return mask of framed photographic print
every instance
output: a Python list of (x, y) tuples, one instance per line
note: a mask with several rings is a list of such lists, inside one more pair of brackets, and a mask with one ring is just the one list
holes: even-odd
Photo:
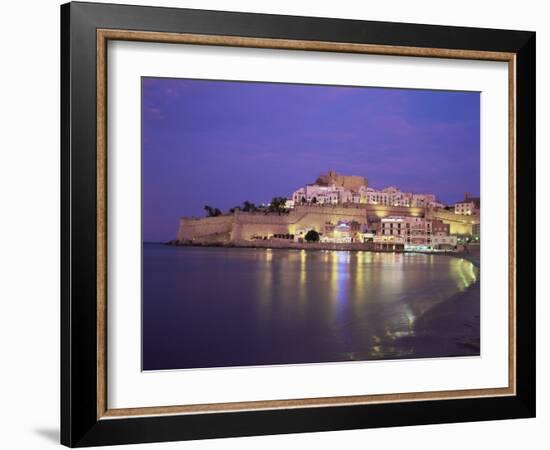
[(529, 32), (69, 2), (61, 7), (62, 99), (62, 346), (62, 444), (84, 446), (531, 417), (535, 416), (535, 33)]

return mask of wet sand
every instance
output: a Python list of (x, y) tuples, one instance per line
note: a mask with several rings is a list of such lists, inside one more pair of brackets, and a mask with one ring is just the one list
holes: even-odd
[(471, 246), (464, 251), (451, 256), (466, 259), (473, 263), (478, 270), (477, 281), (465, 290), (456, 294), (427, 311), (414, 322), (414, 336), (403, 337), (392, 345), (404, 352), (413, 354), (417, 357), (429, 357), (434, 355), (457, 356), (476, 356), (480, 354), (480, 277), (479, 273), (480, 261), (479, 246)]

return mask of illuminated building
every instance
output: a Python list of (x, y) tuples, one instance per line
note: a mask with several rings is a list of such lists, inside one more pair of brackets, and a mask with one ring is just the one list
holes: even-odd
[(434, 194), (417, 194), (404, 192), (393, 186), (380, 190), (369, 187), (365, 177), (340, 175), (330, 170), (327, 175), (321, 175), (314, 184), (309, 184), (294, 191), (290, 199), (294, 205), (307, 204), (330, 204), (334, 205), (347, 203), (392, 206), (430, 208), (444, 207), (444, 205), (437, 201)]
[[(450, 249), (456, 247), (456, 236), (450, 236), (449, 233), (450, 226), (439, 220), (433, 219), (432, 220), (418, 217), (393, 216), (381, 219), (377, 236), (379, 242), (389, 238), (399, 238), (403, 240), (405, 250), (419, 250)], [(374, 242), (377, 242), (376, 237)]]
[(455, 214), (460, 215), (479, 215), (480, 205), (480, 199), (475, 197), (470, 197), (468, 193), (466, 193), (463, 201), (455, 203), (454, 208), (455, 206)]

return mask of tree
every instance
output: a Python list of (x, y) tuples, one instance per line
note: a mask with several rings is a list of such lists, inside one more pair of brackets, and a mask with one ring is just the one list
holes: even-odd
[(233, 207), (229, 209), (229, 213), (234, 214), (238, 209), (240, 212), (241, 208), (240, 206), (237, 206)]
[(303, 205), (307, 203), (307, 201), (305, 197), (306, 196), (302, 196), (301, 200), (301, 204)]
[(311, 202), (312, 204), (316, 204), (317, 202), (317, 198), (315, 197), (314, 196)]
[(219, 216), (222, 214), (220, 209), (211, 207), (212, 206), (206, 205), (205, 204), (204, 209), (206, 212), (208, 217), (214, 217)]
[(287, 199), (284, 197), (274, 197), (271, 201), (268, 209), (270, 213), (271, 212), (277, 212), (279, 213), (287, 211), (285, 207)]
[(257, 208), (255, 204), (251, 202), (247, 201), (244, 201), (243, 204), (242, 210), (245, 212), (253, 212), (257, 210)]
[(320, 236), (318, 232), (314, 230), (309, 230), (304, 237), (307, 242), (319, 242), (320, 238)]

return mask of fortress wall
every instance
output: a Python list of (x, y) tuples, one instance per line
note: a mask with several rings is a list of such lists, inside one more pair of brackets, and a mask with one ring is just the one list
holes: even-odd
[(404, 216), (423, 217), (427, 211), (423, 208), (417, 207), (393, 206), (385, 205), (381, 205), (365, 204), (364, 206), (367, 211), (367, 216), (369, 217), (374, 216), (378, 218), (382, 218), (390, 216)]
[(318, 213), (328, 215), (333, 214), (346, 215), (350, 214), (352, 215), (365, 214), (365, 210), (367, 205), (363, 204), (349, 204), (348, 206), (336, 205), (298, 205), (289, 213), (297, 216), (301, 216), (305, 213)]
[(389, 216), (406, 216), (423, 217), (426, 211), (425, 208), (419, 207), (392, 206), (388, 205), (378, 205), (363, 203), (350, 203), (345, 206), (341, 205), (297, 205), (293, 211), (295, 211), (299, 214), (305, 212), (317, 212), (322, 211), (323, 214), (329, 214), (334, 213), (343, 215), (360, 214), (381, 218)]
[(458, 215), (453, 212), (441, 209), (429, 210), (427, 214), (427, 218), (441, 220), (445, 223), (450, 225), (450, 234), (472, 234), (473, 224), (479, 223), (479, 217), (477, 216)]
[(288, 213), (274, 214), (276, 213), (267, 214), (258, 212), (256, 213), (248, 213), (238, 211), (235, 215), (235, 220), (231, 234), (231, 241), (242, 240), (250, 240), (255, 235), (259, 235), (264, 236), (274, 234), (285, 234), (289, 233), (289, 226), (293, 218), (292, 213)]
[(253, 213), (238, 211), (233, 215), (226, 215), (215, 217), (192, 218), (182, 217), (180, 221), (177, 237), (178, 241), (224, 242), (242, 240), (250, 240), (255, 235), (266, 236), (274, 234), (296, 234), (297, 230), (313, 228), (318, 231), (323, 231), (326, 223), (331, 223), (335, 225), (341, 220), (358, 222), (360, 224), (366, 224), (369, 216), (384, 217), (392, 215), (424, 215), (424, 209), (418, 208), (394, 207), (379, 205), (352, 204), (347, 206), (335, 205), (301, 205), (287, 213), (278, 214), (274, 213), (267, 214), (259, 212)]
[(337, 208), (333, 209), (329, 209), (320, 209), (306, 212), (298, 217), (294, 224), (293, 231), (300, 229), (312, 228), (318, 231), (323, 231), (326, 223), (330, 223), (335, 225), (340, 221), (355, 221), (361, 224), (367, 224), (367, 217), (364, 209), (346, 208)]
[(448, 223), (450, 225), (450, 229), (449, 233), (452, 235), (453, 234), (472, 234), (473, 228), (471, 223), (450, 222), (450, 221), (443, 220), (444, 223)]
[(296, 231), (300, 229), (312, 228), (318, 231), (324, 230), (325, 224), (328, 222), (335, 224), (342, 220), (350, 221), (354, 220), (361, 224), (366, 223), (366, 216), (364, 208), (349, 207), (349, 208), (326, 206), (299, 206), (290, 212), (285, 214), (242, 213), (242, 212), (237, 213), (235, 222), (231, 236), (231, 240), (235, 241), (242, 240), (249, 240), (255, 235), (265, 236), (275, 234), (296, 234)]
[(218, 235), (215, 240), (219, 240), (221, 235), (227, 235), (227, 240), (231, 232), (234, 220), (234, 216), (230, 215), (223, 215), (225, 216), (198, 218), (181, 218), (178, 230), (177, 239), (179, 241), (186, 241), (199, 239)]
[(269, 214), (261, 213), (253, 213), (237, 212), (235, 215), (235, 222), (232, 230), (231, 237), (231, 241), (246, 240), (251, 240), (254, 235), (265, 236), (275, 234), (288, 234), (291, 223), (295, 220), (294, 211), (293, 212), (277, 214), (273, 213)]
[(246, 240), (251, 240), (255, 235), (262, 236), (266, 236), (274, 234), (286, 234), (290, 233), (289, 228), (290, 230), (289, 224), (282, 221), (278, 224), (272, 223), (245, 223), (247, 222), (236, 223), (233, 228), (231, 235), (231, 241)]
[(275, 213), (270, 213), (268, 214), (260, 212), (250, 213), (237, 211), (235, 214), (235, 222), (238, 223), (263, 224), (272, 224), (277, 225), (286, 223), (286, 224), (290, 223), (294, 220), (293, 211), (289, 213), (283, 213), (279, 214)]
[(467, 234), (465, 235), (473, 234), (473, 228), (471, 222), (470, 224), (466, 223), (467, 224), (455, 223), (450, 223), (450, 234)]
[(198, 240), (212, 242), (219, 242), (249, 240), (255, 235), (266, 236), (274, 234), (296, 234), (297, 230), (310, 228), (320, 231), (324, 230), (325, 224), (329, 223), (336, 224), (340, 221), (355, 221), (361, 224), (367, 224), (368, 218), (374, 216), (380, 218), (392, 215), (424, 216), (424, 208), (395, 207), (379, 205), (355, 204), (346, 206), (338, 205), (301, 205), (287, 213), (278, 214), (274, 213), (267, 214), (259, 212), (252, 213), (238, 211), (233, 215), (225, 215), (216, 217), (194, 218), (181, 218), (177, 238), (180, 241)]
[(459, 215), (454, 213), (454, 212), (442, 209), (432, 209), (434, 210), (429, 210), (427, 216), (434, 219), (453, 221), (464, 223), (470, 223), (470, 224), (479, 222), (479, 217), (474, 215), (469, 216), (467, 215)]

